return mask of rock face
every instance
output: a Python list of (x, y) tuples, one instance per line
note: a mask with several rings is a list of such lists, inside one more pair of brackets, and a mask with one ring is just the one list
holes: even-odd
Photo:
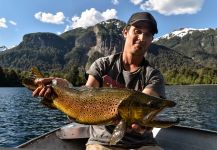
[(31, 33), (23, 36), (23, 41), (19, 44), (17, 48), (20, 49), (32, 48), (33, 49), (41, 49), (49, 47), (61, 48), (67, 43), (62, 38), (55, 34), (51, 33)]
[[(33, 66), (37, 66), (44, 70), (69, 70), (74, 65), (87, 69), (91, 65), (93, 61), (100, 57), (116, 53), (122, 51), (124, 40), (122, 36), (122, 31), (126, 23), (116, 19), (111, 19), (87, 28), (79, 28), (68, 31), (58, 36), (58, 35), (51, 33), (33, 33), (24, 35), (23, 40), (19, 45), (11, 49), (0, 52), (0, 66), (5, 67), (10, 67), (23, 70), (27, 70)], [(181, 29), (164, 36), (157, 40), (152, 44), (146, 57), (152, 65), (158, 68), (165, 68), (170, 69), (182, 67), (197, 68), (205, 66), (208, 67), (217, 67), (217, 31), (213, 29), (201, 30), (193, 30)]]

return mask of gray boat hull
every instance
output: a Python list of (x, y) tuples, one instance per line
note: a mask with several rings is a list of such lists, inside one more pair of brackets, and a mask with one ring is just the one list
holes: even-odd
[[(156, 139), (160, 146), (166, 150), (203, 150), (207, 149), (212, 150), (217, 150), (217, 132), (212, 131), (195, 129), (186, 127), (174, 126), (174, 127), (163, 129), (154, 129), (153, 132)], [(88, 126), (81, 125), (77, 124), (73, 124), (60, 128), (48, 133), (27, 142), (17, 147), (18, 148), (44, 149), (61, 150), (84, 150), (88, 137)]]

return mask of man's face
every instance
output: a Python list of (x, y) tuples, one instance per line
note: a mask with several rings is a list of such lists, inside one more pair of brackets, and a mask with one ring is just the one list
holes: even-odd
[(152, 42), (153, 36), (148, 27), (147, 28), (147, 24), (143, 22), (141, 22), (130, 26), (128, 31), (125, 29), (123, 33), (126, 40), (125, 41), (125, 50), (130, 53), (134, 55), (138, 55), (142, 56), (147, 52), (148, 48)]

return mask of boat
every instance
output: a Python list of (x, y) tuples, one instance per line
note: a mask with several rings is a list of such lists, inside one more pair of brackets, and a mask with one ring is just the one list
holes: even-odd
[[(191, 128), (192, 127), (178, 126), (174, 126), (172, 127), (163, 129), (159, 128), (153, 128), (153, 135), (156, 139), (159, 145), (165, 150), (217, 150), (217, 132), (208, 130)], [(85, 150), (85, 145), (88, 139), (89, 135), (89, 126), (75, 123), (71, 123), (40, 136), (33, 139), (16, 147), (17, 148), (43, 149), (62, 150)]]

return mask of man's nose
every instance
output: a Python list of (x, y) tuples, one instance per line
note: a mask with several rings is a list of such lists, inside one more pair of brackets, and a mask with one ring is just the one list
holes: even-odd
[(140, 41), (144, 41), (145, 39), (146, 38), (144, 33), (142, 33), (138, 35), (138, 37)]
[(153, 40), (153, 36), (150, 34), (144, 33), (140, 33), (142, 34), (138, 34), (138, 39), (141, 41), (149, 40)]

